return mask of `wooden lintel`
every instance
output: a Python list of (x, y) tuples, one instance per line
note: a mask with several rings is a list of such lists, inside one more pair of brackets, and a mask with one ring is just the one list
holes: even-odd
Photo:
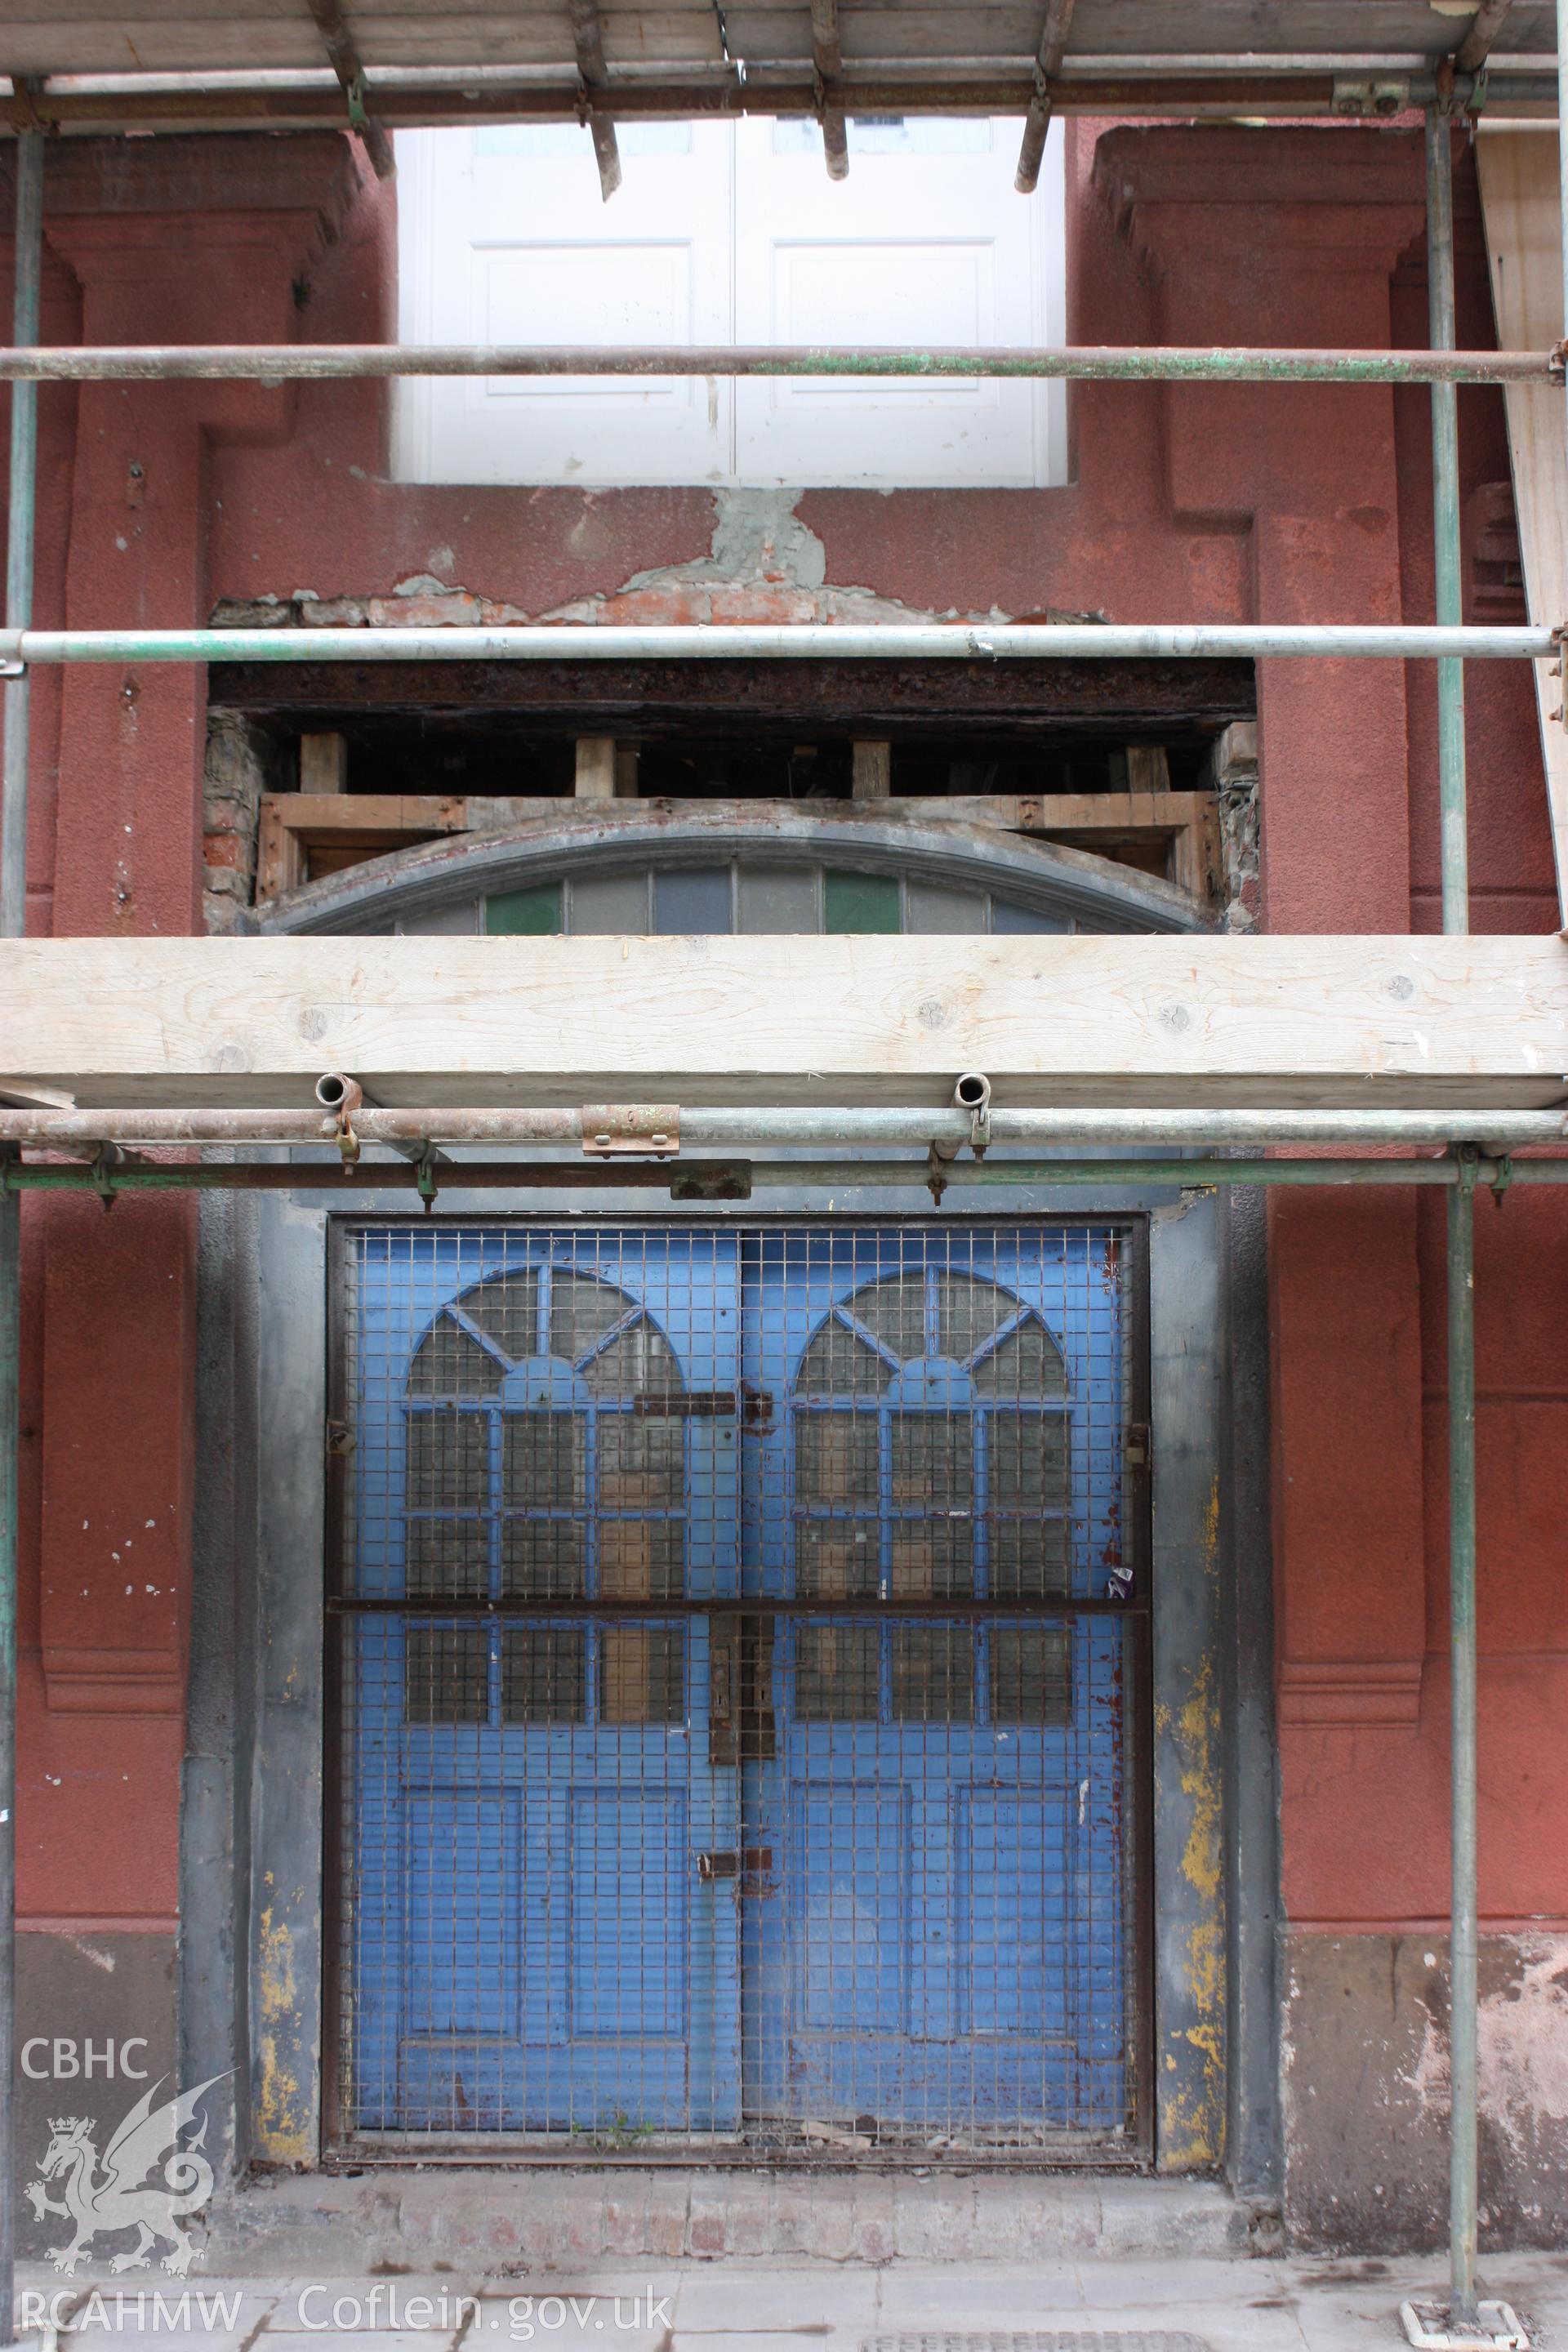
[[(868, 804), (852, 800), (810, 802), (810, 813), (837, 821), (983, 824), (1020, 832), (1137, 832), (1169, 835), (1201, 821), (1214, 802), (1206, 792), (1171, 791), (1155, 793), (1019, 794), (894, 796)], [(352, 795), (289, 793), (266, 796), (266, 805), (281, 826), (299, 835), (397, 831), (421, 834), (500, 830), (512, 824), (575, 825), (604, 819), (604, 810), (583, 806), (583, 798), (607, 798), (611, 795)], [(648, 797), (615, 812), (617, 819), (711, 814), (719, 810), (736, 816), (752, 808), (763, 823), (779, 803), (719, 800), (711, 797)], [(626, 798), (624, 783), (614, 797)]]
[(258, 940), (60, 939), (0, 942), (1, 1084), (68, 1090), (83, 1105), (303, 1105), (323, 1069), (348, 1071), (384, 1104), (624, 1101), (776, 1103), (946, 1102), (959, 1071), (985, 1071), (1001, 1104), (1417, 1105), (1474, 1108), (1482, 1141), (1488, 1106), (1546, 1107), (1568, 1096), (1568, 945), (1553, 937), (1143, 937), (1006, 938), (272, 938)]
[[(443, 835), (560, 828), (564, 832), (605, 821), (607, 800), (616, 800), (616, 819), (657, 825), (672, 818), (726, 815), (742, 823), (750, 811), (763, 827), (777, 803), (636, 797), (637, 746), (596, 739), (605, 748), (584, 763), (580, 744), (575, 795), (475, 796), (282, 793), (264, 798), (257, 896), (264, 903), (322, 872)], [(1107, 854), (1130, 845), (1164, 849), (1166, 877), (1202, 898), (1218, 866), (1217, 825), (1213, 793), (1187, 791), (1021, 795), (1013, 794), (877, 797), (868, 789), (848, 801), (811, 803), (813, 812), (837, 822), (977, 825), (1035, 835)], [(887, 746), (856, 744), (856, 751), (886, 751)]]

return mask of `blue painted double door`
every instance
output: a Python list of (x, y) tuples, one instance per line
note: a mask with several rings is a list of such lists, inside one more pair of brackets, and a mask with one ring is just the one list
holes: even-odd
[(1100, 1603), (1121, 1597), (1128, 1345), (1119, 1234), (1108, 1228), (368, 1228), (353, 1237), (348, 1369), (353, 1441), (344, 1535), (342, 2115), (352, 2131), (566, 2136), (624, 2149), (696, 2133), (771, 2147), (975, 2152), (1117, 2139), (1128, 2130), (1129, 1626)]

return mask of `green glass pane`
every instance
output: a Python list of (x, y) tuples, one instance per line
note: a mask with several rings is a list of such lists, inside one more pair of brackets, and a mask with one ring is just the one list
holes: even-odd
[(487, 898), (485, 929), (489, 934), (537, 936), (559, 933), (562, 929), (562, 894), (560, 882), (551, 882)]
[(899, 881), (896, 877), (831, 869), (825, 871), (825, 929), (828, 934), (897, 933), (901, 929)]

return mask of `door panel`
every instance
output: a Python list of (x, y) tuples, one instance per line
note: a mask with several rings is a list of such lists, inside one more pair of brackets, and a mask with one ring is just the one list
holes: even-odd
[(732, 2127), (739, 2116), (738, 1924), (731, 1889), (699, 1879), (698, 1854), (738, 1844), (738, 1778), (711, 1755), (710, 1625), (703, 1616), (659, 1617), (659, 1603), (736, 1591), (738, 1284), (736, 1246), (721, 1234), (542, 1234), (504, 1231), (358, 1236), (353, 1467), (346, 1670), (348, 1790), (354, 1815), (349, 1887), (348, 2108), (359, 2130), (607, 2132), (616, 2137)]
[[(740, 342), (854, 346), (1026, 345), (1048, 341), (1060, 307), (1061, 201), (1055, 153), (1035, 197), (1020, 199), (1013, 185), (1019, 127), (1012, 121), (959, 121), (850, 126), (851, 168), (847, 183), (828, 180), (815, 128), (755, 117), (736, 123), (736, 338)], [(1056, 461), (1053, 429), (1059, 403), (1043, 383), (963, 378), (741, 378), (734, 387), (737, 471), (742, 479), (815, 483), (1035, 485), (1066, 478)]]
[(1045, 2147), (1067, 2133), (1116, 2134), (1128, 2123), (1125, 1942), (1126, 1636), (1113, 1619), (1076, 1614), (1073, 1604), (1119, 1591), (1125, 1338), (1116, 1235), (1085, 1231), (983, 1234), (900, 1229), (758, 1236), (743, 1268), (746, 1378), (777, 1401), (746, 1469), (746, 1577), (763, 1592), (838, 1604), (834, 1616), (794, 1618), (776, 1648), (774, 1752), (746, 1768), (747, 1835), (772, 1853), (783, 1894), (750, 1905), (743, 1932), (746, 2110), (754, 2130), (931, 2150)]
[(1101, 1612), (1125, 1599), (1123, 1447), (1131, 1356), (1119, 1233), (1092, 1227), (592, 1227), (393, 1228), (353, 1235), (343, 1651), (342, 2111), (351, 2133), (537, 2134), (626, 2153), (670, 2135), (726, 2135), (778, 2156), (880, 2151), (921, 2162), (1114, 2144), (1129, 2132), (1130, 1759), (1136, 1621)]
[[(404, 201), (416, 209), (404, 228), (404, 334), (408, 341), (600, 346), (724, 343), (732, 339), (731, 245), (732, 140), (727, 124), (625, 124), (619, 131), (626, 184), (614, 205), (603, 206), (590, 142), (572, 126), (524, 124), (416, 134), (398, 143), (409, 158)], [(426, 379), (398, 408), (405, 477), (474, 482), (696, 483), (730, 477), (731, 383), (691, 378), (601, 377)]]

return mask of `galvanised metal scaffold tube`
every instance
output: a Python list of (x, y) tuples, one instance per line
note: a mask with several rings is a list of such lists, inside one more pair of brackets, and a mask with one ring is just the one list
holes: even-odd
[[(101, 1160), (76, 1164), (0, 1160), (0, 1191), (94, 1192), (108, 1201), (122, 1192), (389, 1189), (413, 1185), (428, 1193), (479, 1189), (561, 1190), (671, 1189), (688, 1197), (747, 1197), (701, 1189), (708, 1184), (843, 1191), (935, 1185), (937, 1191), (1093, 1185), (1213, 1190), (1225, 1186), (1463, 1188), (1459, 1163), (1453, 1158), (1093, 1158), (948, 1160), (934, 1156), (910, 1160), (658, 1160), (472, 1161), (446, 1160), (265, 1161), (206, 1163)], [(1505, 1191), (1515, 1184), (1568, 1184), (1568, 1156), (1549, 1159), (1487, 1158), (1472, 1153), (1465, 1162), (1473, 1183)]]
[[(1477, 2328), (1478, 2148), (1477, 1769), (1477, 1682), (1473, 1244), (1475, 1153), (1463, 1150), (1453, 1163), (1460, 1178), (1447, 1198), (1447, 1365), (1449, 1439), (1449, 1595), (1452, 1662), (1450, 1780), (1451, 1820), (1449, 2213), (1451, 2330)], [(1437, 665), (1439, 811), (1443, 930), (1454, 936), (1468, 932), (1468, 813), (1463, 663), (1445, 657)], [(1434, 566), (1436, 621), (1449, 627), (1462, 617), (1462, 568), (1457, 388), (1445, 381), (1432, 385)], [(1451, 113), (1435, 105), (1426, 114), (1426, 227), (1430, 341), (1436, 348), (1452, 348), (1456, 334)]]
[(0, 631), (0, 661), (40, 665), (243, 662), (273, 664), (340, 662), (790, 659), (962, 661), (1310, 657), (1542, 660), (1556, 654), (1552, 629), (1544, 625), (1441, 627), (1425, 625), (1341, 624), (1073, 624), (849, 625), (824, 623), (658, 625), (560, 625), (56, 630)]
[[(1468, 835), (1463, 663), (1459, 659), (1440, 658), (1437, 667), (1440, 825), (1444, 931), (1461, 934), (1468, 930)], [(1431, 385), (1436, 621), (1442, 626), (1455, 626), (1463, 620), (1457, 385), (1450, 380)], [(1431, 107), (1426, 116), (1426, 140), (1430, 338), (1436, 348), (1452, 349), (1456, 334), (1452, 153), (1453, 118), (1447, 110)]]
[(1474, 1234), (1475, 1190), (1482, 1178), (1473, 1154), (1464, 1153), (1458, 1161), (1458, 1181), (1447, 1197), (1447, 1245), (1451, 1730), (1450, 2106), (1450, 2330), (1478, 2327), (1477, 2272), (1479, 2210), (1478, 1690)]
[(1449, 345), (1425, 351), (1139, 345), (1098, 347), (676, 346), (381, 345), (346, 344), (83, 346), (0, 349), (0, 379), (51, 381), (335, 380), (376, 377), (718, 377), (1068, 379), (1077, 381), (1373, 383), (1548, 382), (1562, 376), (1549, 351), (1458, 352)]
[[(1568, 1108), (1543, 1110), (1308, 1109), (988, 1109), (982, 1145), (1056, 1150), (1068, 1156), (1107, 1147), (1163, 1150), (1357, 1147), (1439, 1147), (1473, 1141), (1492, 1151), (1568, 1146)], [(968, 1145), (976, 1136), (973, 1114), (959, 1108), (847, 1107), (685, 1108), (663, 1106), (682, 1150), (858, 1149)], [(100, 1145), (317, 1144), (333, 1139), (340, 1122), (314, 1108), (127, 1108), (0, 1110), (0, 1145), (74, 1151)], [(352, 1126), (361, 1143), (416, 1147), (428, 1145), (580, 1146), (605, 1123), (654, 1107), (407, 1108), (361, 1102), (352, 1112)]]
[[(0, 2312), (7, 2341), (11, 2337), (15, 2266), (15, 2117), (13, 2091), (16, 2013), (16, 1621), (19, 1538), (20, 1266), (20, 1198), (7, 1192), (0, 1200)], [(0, 770), (0, 937), (25, 937), (30, 687), (26, 672), (5, 679), (3, 760)], [(37, 467), (37, 388), (17, 383), (12, 391), (6, 572), (6, 629), (23, 630), (30, 620), (33, 591)], [(17, 137), (16, 176), (14, 331), (18, 346), (37, 341), (42, 273), (44, 134), (34, 127)]]

